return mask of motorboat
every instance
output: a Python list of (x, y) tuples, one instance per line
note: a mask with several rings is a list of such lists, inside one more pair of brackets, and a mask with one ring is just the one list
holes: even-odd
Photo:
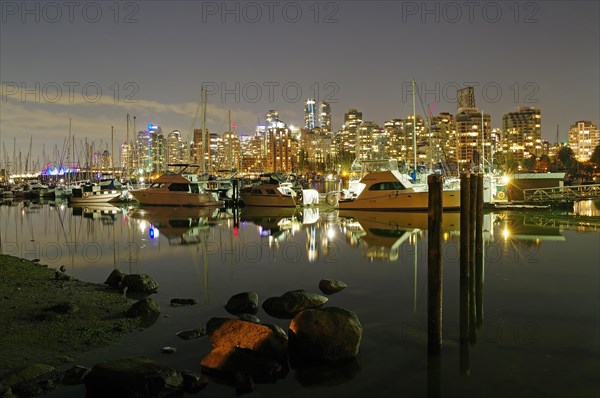
[(81, 185), (79, 188), (72, 188), (72, 194), (69, 198), (69, 203), (104, 203), (116, 201), (120, 198), (123, 193), (123, 187), (118, 180), (112, 178), (108, 179), (101, 179), (98, 183)]
[(204, 181), (201, 181), (197, 174), (188, 170), (197, 169), (198, 165), (186, 164), (173, 164), (169, 166), (180, 167), (176, 172), (168, 172), (163, 174), (148, 187), (143, 189), (133, 190), (129, 192), (140, 204), (147, 205), (186, 206), (213, 206), (220, 207), (224, 206), (224, 202), (218, 199), (216, 194), (203, 190)]
[(300, 185), (289, 180), (281, 174), (277, 173), (262, 176), (259, 183), (249, 187), (243, 188), (240, 192), (240, 197), (245, 206), (282, 207), (294, 207), (304, 205), (318, 204), (319, 196), (318, 192), (313, 189), (303, 189)]
[[(369, 173), (362, 177), (359, 182), (353, 184), (347, 189), (327, 193), (326, 200), (329, 205), (341, 209), (380, 210), (426, 210), (428, 206), (428, 195), (427, 186), (413, 184), (408, 174), (402, 174), (397, 170), (392, 169), (384, 171), (377, 171)], [(442, 190), (443, 209), (460, 209), (460, 189)]]

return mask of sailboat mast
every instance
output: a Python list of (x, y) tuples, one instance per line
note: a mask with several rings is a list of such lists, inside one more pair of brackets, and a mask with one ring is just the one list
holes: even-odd
[(232, 166), (233, 159), (232, 146), (232, 142), (233, 134), (231, 120), (231, 112), (232, 111), (228, 110), (229, 128), (229, 170), (231, 171), (233, 167)]
[(113, 177), (114, 177), (115, 170), (114, 167), (114, 126), (111, 126), (111, 165)]
[(414, 178), (416, 182), (417, 168), (417, 156), (416, 147), (417, 149), (416, 140), (416, 117), (415, 94), (415, 83), (413, 79), (412, 83), (412, 87), (413, 117), (413, 156), (414, 166), (413, 164)]
[(201, 156), (201, 172), (203, 176), (205, 173), (205, 157), (206, 135), (206, 92), (203, 86), (201, 91), (202, 103), (202, 127), (201, 125), (202, 133)]
[(129, 179), (129, 164), (131, 159), (132, 153), (131, 148), (129, 144), (129, 121), (130, 116), (128, 113), (126, 116), (126, 136), (127, 134), (126, 143), (127, 157), (124, 158), (125, 162), (126, 162), (125, 167), (125, 171), (127, 179)]
[(484, 119), (484, 113), (482, 108), (481, 113), (481, 145), (480, 166), (480, 172), (484, 173), (485, 166), (484, 157), (485, 153), (484, 138), (484, 132), (485, 128)]

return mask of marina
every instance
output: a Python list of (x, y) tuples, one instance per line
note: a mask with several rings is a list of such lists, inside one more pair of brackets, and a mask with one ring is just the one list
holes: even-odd
[[(64, 265), (69, 276), (101, 284), (112, 270), (151, 275), (160, 285), (153, 297), (161, 307), (161, 317), (151, 326), (123, 337), (117, 344), (81, 355), (76, 362), (88, 366), (114, 357), (143, 355), (174, 367), (199, 371), (199, 362), (209, 349), (207, 338), (183, 342), (175, 334), (224, 314), (223, 305), (231, 295), (248, 290), (257, 291), (261, 300), (297, 289), (315, 290), (320, 279), (327, 278), (343, 280), (349, 288), (329, 298), (332, 304), (356, 311), (364, 329), (359, 358), (350, 368), (335, 367), (322, 374), (292, 373), (275, 384), (257, 384), (256, 390), (265, 396), (305, 396), (309, 388), (314, 396), (367, 394), (375, 380), (391, 391), (402, 391), (412, 396), (423, 396), (431, 376), (426, 365), (427, 212), (340, 211), (320, 208), (280, 208), (251, 206), (240, 209), (189, 207), (141, 207), (135, 204), (95, 204), (72, 207), (65, 201), (18, 201), (5, 202), (0, 208), (2, 253), (32, 259), (56, 269)], [(578, 202), (574, 213), (543, 211), (503, 211), (483, 214), (484, 271), (477, 283), (481, 290), (477, 310), (479, 315), (466, 358), (459, 351), (459, 256), (460, 218), (457, 212), (445, 213), (442, 221), (443, 287), (444, 292), (441, 363), (441, 386), (450, 395), (490, 394), (498, 397), (515, 394), (592, 396), (596, 390), (598, 322), (600, 207), (597, 201)], [(80, 397), (84, 393), (82, 385), (50, 391), (48, 397)], [(217, 398), (229, 394), (227, 386), (210, 383), (202, 395)], [(173, 297), (193, 297), (199, 304), (185, 309), (168, 306)], [(286, 322), (259, 311), (261, 321), (287, 328)], [(161, 353), (159, 347), (176, 346), (179, 351), (172, 357)]]

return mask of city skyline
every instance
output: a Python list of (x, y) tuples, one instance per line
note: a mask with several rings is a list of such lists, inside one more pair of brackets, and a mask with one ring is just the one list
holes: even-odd
[(17, 149), (26, 152), (33, 135), (33, 158), (40, 156), (44, 143), (48, 155), (56, 145), (60, 150), (68, 133), (69, 117), (77, 138), (110, 143), (112, 125), (115, 129), (115, 142), (125, 141), (125, 114), (137, 115), (138, 129), (150, 123), (161, 125), (166, 133), (178, 129), (186, 141), (201, 124), (197, 112), (202, 84), (209, 88), (206, 128), (220, 133), (228, 130), (228, 109), (239, 133), (251, 133), (269, 109), (276, 109), (287, 125), (304, 126), (304, 104), (307, 99), (330, 102), (334, 131), (340, 130), (344, 114), (350, 109), (359, 109), (366, 119), (382, 126), (388, 120), (412, 115), (411, 82), (413, 78), (421, 95), (416, 104), (416, 115), (426, 115), (432, 105), (436, 114), (443, 112), (456, 113), (456, 90), (472, 84), (478, 108), (491, 116), (492, 128), (501, 128), (503, 115), (522, 105), (542, 109), (542, 138), (554, 142), (558, 123), (560, 141), (566, 141), (570, 126), (583, 119), (599, 124), (599, 49), (598, 4), (594, 2), (477, 2), (473, 9), (453, 9), (442, 2), (280, 2), (280, 7), (271, 10), (266, 2), (255, 3), (255, 9), (238, 2), (178, 2), (177, 8), (164, 1), (111, 3), (82, 2), (80, 7), (72, 10), (48, 7), (45, 2), (6, 2), (2, 2), (0, 71), (2, 83), (1, 139), (11, 157), (15, 138)]

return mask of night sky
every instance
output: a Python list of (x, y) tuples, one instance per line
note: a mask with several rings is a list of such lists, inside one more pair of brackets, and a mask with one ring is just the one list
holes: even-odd
[(288, 125), (302, 126), (304, 99), (313, 98), (331, 102), (334, 130), (340, 129), (345, 111), (353, 107), (363, 112), (363, 119), (381, 123), (390, 118), (404, 118), (412, 112), (412, 101), (408, 88), (412, 79), (423, 90), (416, 104), (418, 115), (434, 103), (434, 114), (445, 111), (456, 114), (455, 88), (474, 84), (477, 106), (492, 115), (492, 126), (502, 128), (502, 115), (520, 105), (536, 106), (542, 109), (542, 137), (554, 143), (557, 123), (560, 127), (560, 140), (566, 140), (569, 125), (580, 119), (600, 122), (600, 1), (483, 1), (461, 2), (345, 1), (298, 1), (218, 2), (207, 1), (57, 2), (1, 0), (0, 71), (2, 86), (0, 137), (11, 157), (14, 137), (25, 156), (33, 135), (33, 158), (40, 156), (44, 143), (49, 157), (56, 145), (60, 152), (67, 137), (70, 116), (77, 141), (85, 139), (110, 147), (111, 125), (115, 127), (115, 143), (126, 140), (126, 114), (136, 115), (138, 131), (151, 122), (160, 125), (165, 133), (178, 129), (187, 140), (193, 127), (200, 128), (200, 115), (193, 123), (203, 82), (208, 88), (207, 128), (211, 131), (226, 132), (228, 109), (239, 133), (251, 133), (267, 111), (274, 108)]

